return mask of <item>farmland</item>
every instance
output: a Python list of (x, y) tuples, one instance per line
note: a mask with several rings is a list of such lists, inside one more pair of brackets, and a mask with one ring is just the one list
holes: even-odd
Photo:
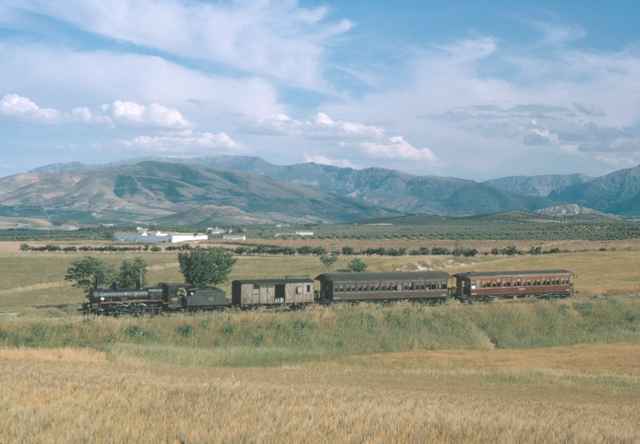
[[(598, 302), (587, 305), (568, 303), (496, 305), (491, 307), (446, 307), (409, 313), (406, 307), (322, 309), (306, 313), (236, 313), (140, 320), (128, 319), (81, 322), (20, 320), (2, 327), (0, 354), (0, 442), (474, 442), (637, 442), (640, 438), (638, 404), (640, 393), (639, 307), (637, 301)], [(31, 341), (16, 349), (17, 341)]]
[[(453, 302), (437, 307), (406, 304), (315, 307), (299, 312), (245, 311), (143, 318), (85, 319), (73, 311), (50, 306), (81, 303), (84, 295), (62, 280), (66, 266), (84, 253), (20, 253), (18, 244), (0, 244), (0, 442), (473, 442), (636, 442), (640, 440), (638, 402), (640, 395), (640, 285), (638, 245), (633, 241), (616, 241), (601, 252), (602, 244), (583, 241), (572, 252), (548, 255), (486, 256), (364, 256), (371, 271), (434, 269), (450, 271), (537, 268), (567, 268), (576, 272), (577, 297), (572, 300), (465, 305)], [(325, 270), (316, 256), (239, 256), (232, 277), (317, 274)], [(94, 253), (111, 264), (139, 255), (150, 264), (149, 282), (180, 280), (176, 252)], [(353, 256), (340, 256), (335, 268), (343, 267)]]
[[(371, 271), (441, 269), (451, 272), (475, 270), (484, 271), (500, 269), (555, 268), (567, 268), (576, 272), (576, 287), (581, 297), (602, 294), (640, 293), (640, 276), (637, 268), (640, 252), (638, 242), (626, 241), (616, 244), (608, 244), (608, 251), (599, 251), (600, 244), (592, 245), (583, 241), (573, 245), (578, 249), (586, 251), (536, 256), (478, 256), (471, 258), (444, 256), (400, 256), (396, 257), (376, 256), (364, 257)], [(83, 293), (63, 280), (65, 270), (74, 259), (82, 257), (83, 253), (19, 253), (16, 243), (0, 243), (0, 310), (22, 311), (31, 306), (79, 303), (83, 301)], [(316, 256), (244, 256), (239, 258), (230, 279), (271, 276), (300, 275), (315, 276), (325, 270)], [(150, 265), (149, 283), (181, 281), (175, 252), (146, 253), (96, 253), (112, 265), (125, 258), (140, 256)], [(341, 256), (334, 268), (341, 269), (350, 260), (350, 256)]]

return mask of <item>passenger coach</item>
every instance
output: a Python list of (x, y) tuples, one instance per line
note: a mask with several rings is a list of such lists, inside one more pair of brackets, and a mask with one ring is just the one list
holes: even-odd
[(319, 302), (325, 304), (336, 302), (383, 301), (409, 300), (440, 302), (445, 302), (448, 296), (448, 283), (449, 275), (445, 272), (389, 272), (367, 273), (346, 273), (327, 273), (319, 275), (316, 280), (320, 282)]
[(472, 272), (456, 274), (456, 298), (468, 302), (493, 300), (503, 298), (512, 299), (524, 297), (551, 298), (563, 298), (573, 296), (573, 274), (570, 270), (552, 270), (505, 271), (497, 272)]

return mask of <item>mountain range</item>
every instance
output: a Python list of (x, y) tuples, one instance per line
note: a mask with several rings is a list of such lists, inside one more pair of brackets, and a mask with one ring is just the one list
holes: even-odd
[(220, 156), (195, 159), (143, 159), (104, 165), (89, 165), (77, 163), (48, 165), (22, 174), (0, 178), (0, 217), (38, 217), (59, 222), (92, 223), (103, 222), (201, 226), (219, 224), (351, 222), (413, 214), (460, 216), (516, 211), (535, 211), (550, 207), (575, 204), (583, 208), (625, 216), (640, 215), (640, 166), (593, 178), (578, 174), (508, 177), (482, 182), (450, 177), (412, 175), (389, 169), (369, 168), (360, 170), (310, 163), (283, 166), (271, 164), (258, 157)]

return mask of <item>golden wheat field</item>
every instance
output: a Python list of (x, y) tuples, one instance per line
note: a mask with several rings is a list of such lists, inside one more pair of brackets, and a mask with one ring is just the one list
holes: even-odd
[[(442, 307), (372, 306), (315, 308), (302, 312), (237, 312), (152, 318), (88, 319), (61, 311), (32, 308), (44, 304), (79, 303), (84, 295), (63, 281), (64, 269), (79, 255), (58, 253), (36, 254), (0, 252), (0, 415), (0, 443), (139, 443), (268, 443), (285, 442), (334, 443), (458, 443), (640, 443), (640, 307), (640, 252), (635, 250), (578, 252), (540, 256), (455, 258), (443, 256), (365, 257), (371, 271), (439, 269), (450, 271), (537, 268), (569, 268), (576, 273), (577, 298), (570, 301), (476, 305), (448, 304)], [(318, 274), (324, 270), (317, 257), (260, 257), (240, 257), (231, 277)], [(151, 282), (180, 280), (175, 253), (146, 254)], [(107, 253), (101, 256), (114, 264), (123, 257)], [(335, 267), (344, 266), (345, 257)]]
[(530, 351), (512, 350), (397, 353), (361, 356), (273, 368), (180, 368), (167, 365), (152, 365), (134, 358), (81, 349), (0, 349), (0, 442), (69, 443), (106, 442), (126, 443), (309, 442), (523, 443), (572, 442), (599, 443), (640, 442), (640, 345), (622, 345), (565, 347)]

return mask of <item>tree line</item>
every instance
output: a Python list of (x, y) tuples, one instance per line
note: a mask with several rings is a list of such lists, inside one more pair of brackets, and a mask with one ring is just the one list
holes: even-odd
[[(98, 288), (126, 289), (143, 288), (146, 284), (148, 265), (142, 258), (124, 259), (117, 268), (101, 259), (93, 257), (85, 257), (72, 262), (66, 272), (65, 280), (72, 282), (74, 287), (81, 288), (88, 293), (92, 290)], [(236, 261), (232, 253), (221, 248), (213, 249), (194, 249), (188, 252), (183, 252), (178, 255), (179, 266), (185, 282), (195, 287), (202, 287), (218, 285), (226, 281)]]
[[(371, 247), (363, 249), (357, 249), (350, 246), (344, 246), (340, 249), (331, 251), (321, 246), (305, 246), (295, 247), (272, 245), (253, 245), (251, 246), (242, 246), (228, 250), (238, 256), (271, 255), (283, 255), (287, 256), (304, 255), (320, 256), (328, 254), (351, 256), (399, 256), (448, 255), (468, 257), (473, 257), (479, 255), (508, 255), (508, 256), (529, 254), (534, 255), (563, 253), (569, 250), (562, 250), (557, 247), (546, 249), (540, 246), (533, 246), (527, 250), (522, 250), (513, 245), (500, 248), (494, 248), (487, 252), (480, 252), (477, 248), (469, 247), (456, 247), (452, 248), (442, 247), (420, 247), (416, 249), (383, 247)], [(184, 252), (196, 249), (215, 249), (220, 247), (194, 247), (188, 244), (176, 246), (172, 245), (163, 248), (157, 245), (131, 246), (108, 245), (86, 246), (67, 246), (51, 244), (42, 246), (34, 246), (24, 243), (19, 248), (24, 252), (60, 252), (64, 253), (93, 252), (105, 253), (110, 252)], [(607, 248), (600, 248), (601, 252)]]

